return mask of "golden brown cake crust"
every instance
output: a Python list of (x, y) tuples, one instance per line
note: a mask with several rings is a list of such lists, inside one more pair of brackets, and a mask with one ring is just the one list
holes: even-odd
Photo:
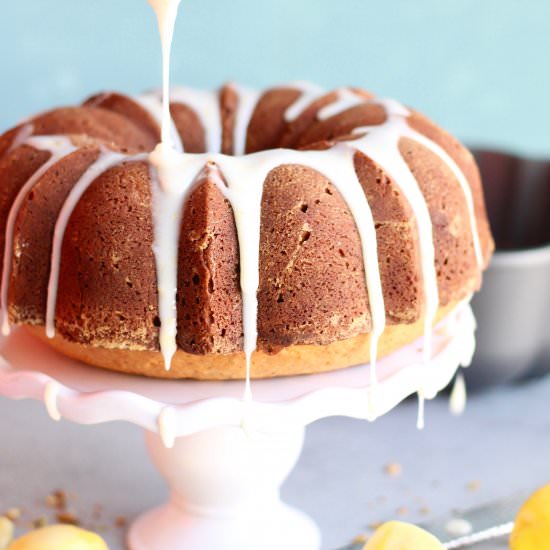
[[(292, 350), (337, 349), (340, 342), (362, 342), (373, 329), (360, 240), (351, 212), (337, 189), (325, 176), (306, 166), (283, 164), (272, 170), (265, 180), (262, 200), (258, 302), (258, 376), (274, 372), (278, 363), (269, 356), (292, 357), (294, 372), (308, 372), (306, 357), (301, 351), (296, 362)], [(159, 322), (155, 264), (152, 250), (153, 232), (150, 168), (145, 160), (128, 162), (105, 171), (87, 189), (71, 216), (63, 239), (56, 326), (60, 339), (52, 344), (98, 351), (98, 357), (119, 348), (122, 354), (113, 364), (125, 364), (121, 357), (136, 351), (144, 365), (133, 367), (143, 374), (160, 375)], [(44, 174), (35, 192), (29, 193), (18, 216), (12, 257), (8, 307), (11, 323), (37, 325), (44, 324), (49, 263), (54, 225), (63, 200), (82, 172), (96, 159), (99, 147), (134, 153), (151, 151), (158, 141), (159, 125), (138, 101), (122, 94), (108, 93), (92, 97), (82, 106), (56, 109), (30, 120), (33, 135), (70, 135), (77, 151)], [(178, 353), (172, 375), (210, 376), (184, 370), (204, 359), (205, 371), (240, 362), (243, 336), (237, 235), (231, 207), (210, 175), (198, 180), (184, 207), (178, 257), (177, 334)], [(357, 151), (353, 165), (367, 197), (374, 217), (388, 332), (419, 324), (424, 308), (417, 221), (397, 182), (370, 158)], [(456, 177), (442, 159), (417, 141), (402, 137), (398, 149), (419, 183), (431, 216), (440, 306), (445, 307), (464, 299), (480, 287), (481, 271), (476, 261), (467, 202)], [(286, 110), (300, 95), (292, 86), (267, 90), (261, 95), (252, 114), (246, 136), (246, 153), (277, 147), (323, 150), (340, 140), (350, 140), (355, 127), (383, 124), (386, 116), (380, 104), (363, 103), (320, 121), (318, 111), (338, 96), (332, 91), (312, 101), (294, 121), (285, 119)], [(0, 135), (0, 252), (3, 252), (6, 218), (17, 193), (38, 167), (48, 160), (50, 154), (28, 145), (13, 146), (22, 126)], [(443, 148), (462, 170), (472, 192), (484, 268), (493, 249), (477, 165), (465, 147), (414, 110), (408, 120), (410, 126)], [(207, 137), (199, 115), (188, 105), (174, 103), (170, 106), (174, 123), (188, 152), (204, 152)], [(218, 92), (222, 153), (232, 154), (239, 94), (228, 84)], [(35, 262), (19, 253), (30, 246), (37, 250)], [(347, 360), (326, 360), (336, 368)], [(237, 376), (229, 365), (227, 377)]]
[[(186, 353), (180, 349), (175, 353), (170, 370), (166, 371), (161, 354), (152, 351), (102, 348), (69, 341), (58, 335), (51, 339), (47, 338), (42, 327), (26, 326), (27, 329), (58, 351), (67, 356), (91, 365), (115, 371), (152, 377), (173, 379), (188, 378), (203, 380), (245, 379), (244, 353), (240, 352), (224, 355), (216, 354), (200, 355)], [(252, 356), (251, 376), (255, 379), (317, 373), (340, 369), (369, 362), (369, 352), (370, 334), (363, 334), (350, 338), (324, 345), (291, 345), (274, 354), (254, 352)], [(408, 325), (394, 325), (388, 327), (379, 341), (378, 357), (381, 358), (417, 340), (423, 334), (423, 324), (421, 320)], [(451, 304), (438, 310), (436, 322), (442, 319), (458, 305)]]

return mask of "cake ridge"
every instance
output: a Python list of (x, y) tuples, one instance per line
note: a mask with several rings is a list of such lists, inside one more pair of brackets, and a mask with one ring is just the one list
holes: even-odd
[(130, 155), (109, 151), (104, 147), (100, 147), (100, 153), (97, 159), (86, 170), (72, 188), (65, 200), (55, 223), (50, 266), (50, 273), (48, 281), (45, 328), (46, 334), (49, 338), (55, 337), (55, 317), (61, 259), (61, 248), (67, 225), (73, 211), (83, 194), (98, 177), (109, 169), (123, 162), (146, 160), (146, 154)]
[(2, 334), (9, 335), (8, 301), (8, 290), (9, 280), (11, 273), (11, 260), (14, 228), (15, 224), (15, 220), (20, 207), (28, 193), (39, 179), (43, 175), (50, 169), (60, 160), (75, 151), (76, 148), (67, 136), (47, 136), (35, 137), (31, 136), (24, 139), (21, 144), (25, 144), (34, 145), (38, 147), (42, 146), (50, 152), (51, 156), (25, 183), (16, 197), (7, 217), (4, 253), (0, 295), (1, 295), (1, 318)]

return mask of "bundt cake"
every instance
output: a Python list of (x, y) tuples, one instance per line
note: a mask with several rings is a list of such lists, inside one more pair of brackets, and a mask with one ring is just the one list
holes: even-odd
[(160, 94), (154, 93), (134, 98), (117, 93), (101, 93), (79, 106), (60, 108), (35, 116), (0, 137), (0, 249), (2, 253), (1, 313), (4, 332), (12, 325), (24, 325), (67, 355), (97, 366), (150, 376), (210, 379), (244, 378), (245, 352), (252, 353), (252, 377), (318, 372), (358, 364), (389, 353), (424, 335), (427, 352), (432, 326), (477, 289), (493, 248), (478, 170), (471, 154), (456, 140), (419, 113), (352, 87), (326, 93), (311, 85), (296, 83), (256, 92), (230, 84), (213, 93), (175, 87), (171, 93), (172, 140), (183, 153), (172, 167), (176, 188), (162, 188), (152, 152), (160, 138)]

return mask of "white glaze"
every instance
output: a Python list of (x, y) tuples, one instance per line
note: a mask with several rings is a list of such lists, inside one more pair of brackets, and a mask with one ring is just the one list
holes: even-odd
[(158, 147), (148, 156), (152, 167), (151, 172), (152, 211), (154, 236), (153, 249), (156, 265), (158, 296), (158, 308), (160, 321), (159, 342), (166, 370), (170, 369), (171, 360), (177, 349), (176, 339), (177, 333), (177, 311), (176, 300), (178, 269), (178, 251), (181, 219), (184, 202), (195, 179), (204, 167), (204, 158), (200, 156), (179, 154), (173, 150), (163, 151)]
[(459, 184), (466, 200), (468, 211), (473, 244), (478, 268), (482, 269), (484, 263), (475, 213), (472, 190), (465, 176), (456, 163), (444, 149), (436, 143), (408, 126), (406, 137), (409, 137), (418, 142), (438, 156), (448, 167), (452, 172)]
[(387, 121), (380, 126), (355, 128), (354, 132), (359, 134), (367, 132), (364, 136), (352, 142), (353, 146), (374, 161), (390, 175), (405, 197), (413, 212), (417, 225), (421, 264), (422, 279), (424, 296), (424, 351), (427, 362), (431, 356), (431, 337), (433, 322), (439, 306), (439, 300), (432, 226), (431, 219), (427, 204), (417, 181), (399, 151), (399, 140), (407, 134), (409, 127), (405, 119), (410, 115), (405, 107), (393, 100), (375, 100), (386, 109)]
[(179, 6), (181, 0), (148, 0), (156, 15), (160, 34), (162, 54), (162, 91), (163, 95), (162, 108), (161, 137), (161, 142), (168, 148), (173, 148), (171, 129), (170, 104), (169, 100), (170, 90), (170, 70), (171, 50), (175, 23)]
[(284, 117), (287, 122), (291, 122), (296, 119), (316, 100), (326, 94), (326, 91), (318, 85), (304, 81), (296, 81), (280, 87), (281, 88), (291, 88), (299, 90), (302, 94), (286, 109)]
[(456, 376), (452, 391), (451, 392), (449, 400), (449, 409), (452, 414), (456, 416), (462, 415), (465, 410), (467, 401), (467, 394), (466, 385), (463, 374), (459, 371)]
[(245, 154), (247, 132), (250, 121), (257, 103), (261, 94), (259, 91), (234, 84), (230, 84), (238, 96), (238, 101), (235, 116), (233, 139), (233, 155), (240, 156)]
[[(29, 331), (16, 330), (7, 338), (0, 338), (0, 394), (12, 398), (30, 398), (43, 400), (45, 382), (52, 377), (60, 383), (59, 401), (65, 418), (78, 422), (90, 423), (124, 419), (153, 432), (158, 431), (158, 416), (163, 406), (172, 406), (176, 412), (176, 438), (221, 425), (242, 426), (242, 385), (237, 381), (196, 383), (192, 380), (164, 380), (161, 390), (147, 378), (122, 376), (91, 367), (66, 357), (39, 342)], [(255, 401), (251, 404), (255, 427), (265, 432), (277, 432), (289, 427), (304, 426), (321, 418), (337, 415), (366, 419), (365, 393), (369, 386), (364, 365), (326, 373), (280, 379), (256, 380), (254, 386)], [(419, 340), (380, 360), (376, 410), (378, 416), (385, 414), (418, 388), (419, 376), (424, 369), (428, 371), (427, 395), (433, 396), (452, 381), (461, 358), (463, 348), (471, 346), (474, 339), (472, 318), (468, 303), (463, 303), (437, 325), (438, 330), (453, 321), (454, 331), (436, 330), (434, 337), (434, 355), (429, 365), (424, 365)], [(29, 365), (36, 365), (38, 370), (29, 370)], [(459, 321), (454, 324), (455, 315)]]
[(13, 241), (16, 218), (28, 194), (45, 173), (64, 157), (74, 152), (76, 148), (67, 136), (40, 136), (26, 139), (25, 143), (37, 149), (49, 151), (51, 155), (47, 161), (39, 167), (21, 188), (11, 206), (6, 223), (2, 278), (0, 294), (1, 300), (0, 308), (2, 327), (2, 333), (6, 336), (10, 331), (8, 308), (8, 300), (9, 282), (11, 274), (11, 265), (13, 250)]
[[(409, 137), (420, 143), (439, 157), (449, 168), (459, 183), (467, 203), (475, 255), (478, 267), (482, 269), (483, 259), (474, 208), (472, 191), (466, 178), (456, 163), (444, 149), (436, 143), (407, 125), (407, 133), (402, 137)], [(356, 106), (370, 102), (365, 97), (349, 88), (336, 89), (337, 99), (319, 110), (316, 116), (317, 120), (326, 120)], [(292, 104), (286, 112), (285, 117), (288, 121), (298, 117), (313, 101), (324, 95), (314, 86), (309, 87), (307, 83), (298, 83), (303, 92), (298, 101)]]
[[(257, 343), (257, 292), (259, 284), (259, 249), (261, 202), (264, 181), (271, 170), (283, 164), (299, 164), (310, 167), (327, 177), (343, 196), (354, 218), (361, 241), (372, 318), (371, 357), (372, 382), (376, 385), (376, 361), (378, 340), (385, 327), (385, 309), (379, 267), (375, 227), (370, 207), (353, 166), (355, 151), (364, 153), (391, 175), (409, 203), (417, 220), (425, 307), (424, 316), (424, 360), (429, 363), (432, 353), (432, 327), (439, 304), (432, 229), (429, 211), (419, 186), (398, 150), (401, 137), (411, 137), (426, 145), (447, 163), (461, 184), (467, 200), (478, 261), (480, 256), (471, 192), (465, 179), (452, 160), (436, 145), (410, 128), (406, 121), (410, 112), (394, 100), (373, 100), (385, 108), (388, 118), (382, 125), (354, 129), (354, 133), (363, 135), (352, 142), (336, 144), (327, 151), (297, 151), (285, 150), (267, 151), (244, 156), (248, 126), (260, 95), (258, 91), (234, 86), (238, 98), (233, 135), (235, 156), (229, 157), (215, 152), (221, 149), (221, 122), (217, 95), (178, 88), (171, 97), (188, 105), (199, 113), (207, 138), (209, 153), (201, 155), (184, 154), (169, 112), (169, 71), (171, 44), (179, 0), (149, 0), (157, 16), (163, 52), (163, 83), (161, 115), (161, 142), (150, 155), (153, 205), (154, 245), (159, 299), (160, 345), (167, 369), (177, 348), (177, 315), (176, 304), (179, 232), (184, 201), (203, 166), (217, 165), (227, 184), (218, 176), (216, 182), (232, 205), (239, 242), (244, 341), (243, 345), (246, 357), (246, 397), (250, 397), (250, 360)], [(49, 336), (54, 334), (55, 309), (61, 245), (66, 223), (81, 194), (101, 172), (122, 160), (122, 155), (110, 153), (106, 158), (102, 155), (73, 189), (56, 225), (48, 298), (46, 329)], [(336, 99), (317, 114), (319, 120), (333, 116), (368, 100), (348, 88), (337, 90)], [(298, 116), (324, 92), (314, 85), (299, 83), (294, 86), (303, 93), (284, 113), (289, 122)], [(153, 96), (144, 96), (138, 100), (158, 119), (158, 104)], [(423, 424), (423, 383), (419, 383), (419, 427)]]
[[(153, 118), (156, 121), (160, 128), (162, 124), (163, 109), (162, 108), (162, 96), (160, 96), (156, 93), (150, 93), (135, 97), (134, 100), (142, 106)], [(171, 117), (169, 121), (171, 141), (175, 150), (182, 152), (184, 150), (182, 141), (175, 125)]]
[[(362, 246), (372, 319), (371, 357), (373, 378), (376, 382), (376, 353), (377, 341), (385, 326), (385, 310), (378, 261), (366, 261), (377, 257), (376, 234), (370, 208), (353, 167), (353, 156), (357, 150), (363, 152), (390, 174), (409, 202), (417, 220), (419, 237), (426, 309), (425, 316), (425, 357), (427, 362), (431, 354), (431, 329), (438, 303), (431, 224), (426, 203), (418, 185), (398, 150), (399, 139), (404, 136), (423, 140), (406, 123), (408, 112), (402, 105), (390, 100), (371, 100), (384, 106), (388, 114), (386, 122), (378, 126), (354, 129), (355, 134), (366, 134), (350, 142), (340, 143), (325, 151), (299, 151), (287, 150), (265, 151), (251, 155), (236, 157), (210, 153), (200, 155), (180, 154), (173, 148), (157, 147), (149, 157), (153, 170), (153, 211), (155, 230), (155, 252), (159, 293), (159, 311), (161, 319), (161, 346), (167, 366), (176, 348), (176, 321), (175, 298), (177, 282), (177, 255), (181, 214), (185, 199), (194, 181), (205, 165), (216, 164), (227, 182), (227, 188), (219, 177), (217, 183), (232, 204), (238, 233), (241, 261), (241, 284), (243, 295), (244, 346), (247, 357), (247, 373), (250, 373), (250, 356), (256, 347), (257, 333), (257, 302), (260, 220), (260, 211), (263, 183), (269, 171), (282, 164), (299, 164), (313, 168), (328, 178), (342, 195), (355, 219)], [(250, 114), (258, 96), (235, 88), (249, 98), (238, 102), (244, 107), (238, 116), (243, 134), (239, 138), (242, 148)], [(330, 117), (355, 103), (359, 96), (348, 90), (341, 90), (329, 113)], [(59, 249), (53, 259), (49, 303), (55, 304), (56, 274), (59, 259)], [(50, 306), (48, 314), (48, 331), (51, 335), (55, 309)], [(211, 94), (210, 109), (215, 109), (217, 105)]]
[[(256, 291), (259, 284), (259, 251), (261, 204), (264, 182), (270, 171), (283, 164), (297, 164), (307, 166), (319, 172), (332, 182), (342, 195), (353, 215), (360, 235), (363, 252), (366, 282), (371, 305), (372, 321), (371, 355), (373, 380), (376, 381), (376, 360), (378, 340), (385, 327), (385, 311), (378, 260), (376, 234), (371, 211), (364, 192), (353, 167), (354, 150), (345, 144), (340, 144), (327, 151), (303, 151), (283, 150), (267, 151), (237, 159), (233, 157), (215, 157), (214, 160), (220, 168), (226, 179), (229, 192), (222, 188), (232, 205), (236, 222), (241, 260), (241, 288), (243, 293), (244, 349), (248, 357), (256, 347), (257, 331), (256, 323), (257, 313)], [(367, 257), (373, 261), (366, 261)]]
[(61, 419), (61, 415), (58, 408), (57, 402), (59, 390), (59, 384), (55, 380), (51, 379), (45, 384), (44, 393), (43, 397), (46, 409), (51, 419), (55, 421), (59, 421)]
[(198, 90), (193, 88), (181, 86), (176, 86), (171, 89), (171, 101), (174, 103), (181, 103), (186, 105), (192, 109), (199, 118), (205, 133), (206, 148), (207, 152), (217, 153), (221, 152), (222, 137), (221, 116), (218, 91), (202, 90)]
[[(427, 363), (432, 355), (432, 327), (439, 304), (432, 229), (429, 211), (419, 186), (399, 151), (399, 140), (413, 132), (406, 122), (409, 111), (393, 100), (378, 100), (387, 112), (387, 121), (380, 126), (354, 129), (367, 134), (349, 144), (339, 144), (324, 152), (268, 151), (244, 156), (248, 126), (260, 95), (258, 91), (233, 85), (238, 96), (233, 139), (234, 158), (212, 154), (179, 156), (171, 145), (169, 127), (169, 71), (171, 44), (179, 0), (149, 0), (157, 15), (163, 54), (163, 99), (162, 142), (149, 157), (158, 177), (153, 177), (153, 214), (155, 229), (155, 252), (159, 290), (160, 344), (167, 369), (176, 350), (176, 316), (177, 256), (182, 208), (188, 192), (202, 165), (214, 162), (222, 172), (228, 186), (220, 185), (221, 178), (215, 180), (232, 205), (238, 237), (240, 257), (240, 279), (243, 307), (244, 350), (246, 358), (246, 382), (245, 397), (250, 398), (250, 360), (257, 343), (257, 292), (259, 284), (259, 249), (261, 202), (264, 181), (271, 170), (282, 164), (304, 164), (322, 173), (335, 185), (346, 201), (354, 217), (362, 243), (367, 287), (369, 292), (372, 320), (371, 358), (373, 379), (376, 383), (376, 359), (378, 338), (385, 328), (385, 310), (377, 256), (376, 233), (369, 205), (353, 167), (353, 156), (357, 149), (371, 158), (392, 176), (410, 204), (417, 221), (425, 305), (424, 318), (424, 358)], [(299, 116), (309, 104), (324, 93), (319, 87), (305, 83), (299, 83), (294, 86), (302, 91), (301, 96), (284, 112), (287, 122)], [(321, 118), (330, 116), (366, 101), (352, 91), (344, 88), (338, 91), (336, 100), (317, 115)], [(419, 426), (423, 425), (423, 383), (419, 388)], [(209, 118), (220, 106), (209, 102)]]
[(161, 141), (149, 156), (150, 163), (157, 170), (151, 170), (152, 202), (154, 233), (153, 251), (155, 256), (157, 275), (159, 319), (160, 319), (159, 342), (166, 370), (170, 369), (172, 358), (177, 349), (177, 308), (176, 304), (177, 282), (177, 260), (181, 213), (187, 187), (182, 187), (179, 166), (183, 157), (173, 146), (170, 129), (173, 123), (170, 114), (170, 62), (173, 33), (179, 5), (181, 0), (149, 0), (157, 18), (162, 48), (162, 106)]
[(99, 157), (83, 174), (71, 190), (65, 200), (56, 221), (54, 229), (48, 286), (45, 328), (47, 336), (52, 339), (55, 335), (55, 317), (62, 246), (66, 228), (74, 210), (84, 193), (89, 187), (102, 173), (125, 160), (135, 160), (139, 158), (144, 159), (143, 155), (136, 157), (130, 157), (126, 155), (105, 150), (101, 150)]
[[(365, 135), (352, 142), (352, 146), (370, 158), (390, 175), (405, 197), (411, 208), (417, 224), (424, 302), (424, 355), (426, 364), (430, 360), (432, 353), (432, 327), (439, 305), (439, 300), (435, 260), (435, 253), (431, 219), (426, 201), (414, 176), (399, 151), (399, 141), (406, 134), (409, 127), (406, 121), (409, 113), (405, 107), (393, 100), (375, 100), (386, 109), (387, 120), (379, 126), (361, 127), (354, 129), (353, 133)], [(417, 426), (422, 430), (424, 423), (424, 407), (423, 380), (419, 386), (419, 408)]]
[(22, 145), (32, 136), (34, 129), (34, 125), (31, 123), (23, 124), (17, 132), (12, 142), (7, 150), (4, 154), (8, 154), (13, 150)]
[(316, 116), (320, 120), (324, 120), (330, 118), (358, 105), (365, 104), (366, 98), (360, 95), (348, 88), (341, 88), (336, 91), (337, 95), (337, 100), (320, 109)]

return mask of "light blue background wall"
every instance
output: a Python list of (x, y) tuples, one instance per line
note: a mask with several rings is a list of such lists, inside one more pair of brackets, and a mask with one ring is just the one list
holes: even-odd
[[(209, 87), (231, 78), (252, 86), (297, 79), (311, 79), (328, 86), (347, 84), (362, 85), (382, 95), (397, 97), (424, 112), (470, 143), (489, 143), (550, 157), (550, 1), (542, 0), (184, 0), (177, 26), (174, 61), (174, 81)], [(0, 125), (3, 129), (25, 115), (58, 104), (77, 101), (99, 89), (113, 88), (135, 93), (159, 83), (159, 49), (154, 18), (145, 0), (0, 0)]]

